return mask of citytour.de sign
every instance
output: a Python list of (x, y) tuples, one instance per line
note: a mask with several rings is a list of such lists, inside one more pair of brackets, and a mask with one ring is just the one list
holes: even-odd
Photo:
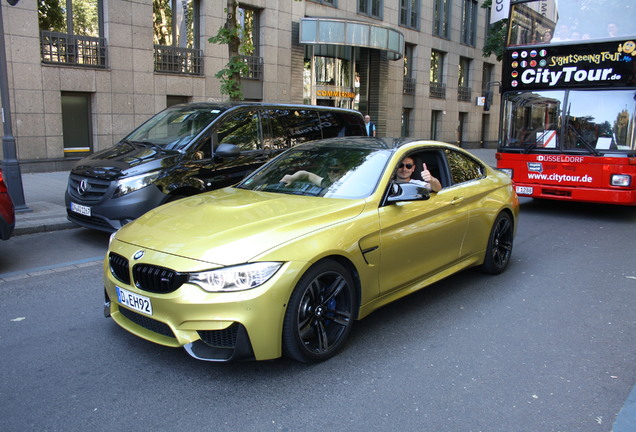
[(636, 41), (629, 40), (614, 42), (607, 42), (569, 46), (550, 45), (543, 47), (521, 47), (506, 52), (507, 59), (504, 63), (502, 85), (504, 90), (524, 90), (527, 85), (531, 90), (546, 89), (554, 89), (564, 87), (586, 87), (620, 85), (636, 84)]

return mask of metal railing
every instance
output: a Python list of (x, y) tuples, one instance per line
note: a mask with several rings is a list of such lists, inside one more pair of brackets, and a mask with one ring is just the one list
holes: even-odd
[(415, 94), (416, 84), (416, 79), (411, 77), (406, 77), (405, 75), (403, 83), (403, 94), (413, 95)]
[(202, 51), (198, 49), (194, 49), (161, 45), (154, 45), (154, 68), (155, 72), (179, 74), (203, 75), (203, 58)]
[(435, 82), (431, 82), (430, 85), (430, 89), (429, 93), (430, 97), (445, 99), (446, 97), (446, 87), (445, 83)]
[(86, 67), (101, 68), (105, 68), (107, 64), (107, 52), (106, 39), (94, 37), (68, 34), (64, 33), (40, 30), (40, 37), (41, 59), (42, 63), (60, 64), (67, 64)]
[(242, 55), (238, 57), (246, 63), (248, 68), (247, 74), (240, 76), (243, 78), (258, 80), (263, 80), (263, 57), (249, 56)]
[(470, 102), (471, 100), (472, 95), (472, 91), (470, 87), (463, 86), (459, 86), (458, 89), (458, 101), (465, 101)]

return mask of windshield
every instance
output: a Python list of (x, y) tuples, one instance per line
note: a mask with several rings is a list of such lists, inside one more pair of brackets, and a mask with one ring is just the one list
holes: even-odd
[(243, 181), (237, 187), (250, 190), (310, 196), (321, 196), (331, 198), (356, 199), (368, 197), (375, 189), (391, 154), (388, 150), (349, 147), (345, 146), (338, 147), (313, 146), (309, 145), (290, 149)]
[(187, 106), (175, 106), (158, 113), (125, 138), (124, 141), (133, 142), (137, 142), (161, 147), (165, 150), (181, 150), (186, 146), (215, 119), (220, 115), (222, 111), (218, 109), (202, 108)]
[(511, 5), (511, 19), (508, 45), (545, 44), (568, 42), (599, 40), (617, 38), (633, 37), (634, 32), (634, 26), (633, 22), (636, 5), (632, 2), (626, 2), (610, 0), (538, 0)]
[(583, 152), (597, 154), (624, 152), (633, 153), (636, 149), (635, 134), (636, 112), (636, 91), (628, 90), (587, 91), (583, 90), (559, 91), (517, 92), (507, 93), (504, 98), (504, 116), (507, 120), (503, 126), (501, 147), (521, 149), (527, 152), (534, 150), (554, 150)]

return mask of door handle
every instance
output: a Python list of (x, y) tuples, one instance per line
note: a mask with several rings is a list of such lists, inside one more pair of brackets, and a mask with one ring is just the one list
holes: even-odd
[(461, 204), (464, 200), (464, 197), (455, 197), (451, 200), (450, 204), (453, 205), (457, 205)]

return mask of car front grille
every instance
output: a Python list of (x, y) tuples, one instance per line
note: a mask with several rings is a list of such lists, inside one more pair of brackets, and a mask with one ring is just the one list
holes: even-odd
[(173, 333), (169, 326), (161, 322), (146, 316), (139, 314), (128, 309), (124, 307), (119, 307), (119, 312), (130, 321), (146, 329), (158, 334), (172, 338), (176, 338)]
[[(68, 192), (71, 198), (84, 204), (98, 203), (107, 192), (111, 184), (111, 181), (90, 177), (82, 176), (75, 174), (69, 175)], [(85, 183), (82, 185), (82, 180)]]
[[(163, 294), (172, 292), (178, 289), (183, 283), (187, 282), (188, 276), (170, 269), (163, 267), (146, 264), (137, 264), (133, 266), (132, 276), (136, 287), (142, 290), (155, 293)], [(114, 277), (123, 283), (129, 285), (131, 284), (130, 270), (129, 260), (118, 254), (111, 252), (109, 255), (109, 263), (111, 271)]]
[(152, 265), (142, 264), (136, 264), (133, 268), (133, 277), (135, 282), (135, 286), (143, 290), (156, 293), (169, 293), (178, 289), (181, 285), (187, 281), (187, 275), (176, 272), (166, 268)]
[(112, 274), (119, 280), (125, 284), (130, 285), (130, 281), (129, 262), (126, 258), (120, 255), (111, 252), (109, 255), (109, 263)]

